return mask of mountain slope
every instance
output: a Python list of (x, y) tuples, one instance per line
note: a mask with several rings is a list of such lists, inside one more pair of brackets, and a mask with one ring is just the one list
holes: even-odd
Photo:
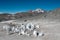
[(47, 17), (49, 19), (60, 19), (60, 9), (58, 9), (60, 8), (56, 9), (50, 12), (48, 12)]

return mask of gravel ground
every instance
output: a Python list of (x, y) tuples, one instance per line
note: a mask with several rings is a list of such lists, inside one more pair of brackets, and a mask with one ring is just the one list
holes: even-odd
[[(29, 36), (29, 37), (25, 35), (11, 34), (13, 35), (7, 35), (5, 31), (2, 31), (2, 26), (5, 24), (0, 23), (0, 40), (60, 40), (60, 22), (57, 20), (52, 20), (54, 21), (48, 20), (44, 20), (40, 19), (42, 20), (38, 19), (34, 20), (36, 19), (32, 20), (27, 20), (30, 22), (31, 22), (35, 24), (38, 23), (40, 26), (40, 30), (38, 31), (43, 32), (44, 32), (44, 36), (38, 37)], [(17, 22), (24, 23), (26, 23), (22, 21), (24, 20), (17, 20)]]

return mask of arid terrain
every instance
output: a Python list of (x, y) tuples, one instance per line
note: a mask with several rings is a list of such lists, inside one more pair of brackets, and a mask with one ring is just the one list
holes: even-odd
[[(60, 40), (60, 14), (59, 16), (60, 10), (58, 11), (54, 10), (56, 11), (50, 12), (49, 14), (45, 14), (48, 15), (46, 17), (42, 16), (43, 17), (39, 16), (31, 17), (24, 18), (16, 19), (15, 18), (16, 22), (23, 23), (25, 23), (24, 20), (27, 20), (27, 22), (31, 22), (35, 24), (36, 24), (36, 23), (40, 25), (40, 30), (39, 31), (44, 33), (44, 36), (38, 37), (34, 37), (23, 35), (25, 36), (21, 35), (14, 34), (10, 35), (7, 35), (5, 31), (2, 31), (2, 26), (6, 24), (0, 23), (0, 40)], [(54, 12), (54, 13), (53, 14), (53, 12)], [(55, 16), (55, 14), (56, 14), (56, 15)]]

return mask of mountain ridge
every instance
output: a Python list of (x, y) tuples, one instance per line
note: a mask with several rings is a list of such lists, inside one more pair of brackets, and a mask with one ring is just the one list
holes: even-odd
[[(28, 11), (28, 12), (18, 12), (16, 14), (3, 13), (3, 14), (0, 14), (0, 20), (12, 20), (12, 19), (27, 18), (28, 17), (28, 18), (35, 17), (39, 16), (39, 18), (46, 18), (49, 19), (50, 18), (50, 19), (60, 19), (60, 8), (57, 8), (57, 9), (51, 11), (48, 11), (49, 12), (46, 11), (41, 9), (36, 9), (35, 11), (33, 10), (32, 11)], [(34, 11), (34, 12), (33, 11)]]

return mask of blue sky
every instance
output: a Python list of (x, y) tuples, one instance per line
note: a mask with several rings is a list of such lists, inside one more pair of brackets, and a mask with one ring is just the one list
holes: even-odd
[(33, 10), (37, 8), (40, 8), (46, 10), (52, 10), (60, 7), (60, 0), (0, 0), (0, 12), (8, 12), (13, 13), (21, 11)]

